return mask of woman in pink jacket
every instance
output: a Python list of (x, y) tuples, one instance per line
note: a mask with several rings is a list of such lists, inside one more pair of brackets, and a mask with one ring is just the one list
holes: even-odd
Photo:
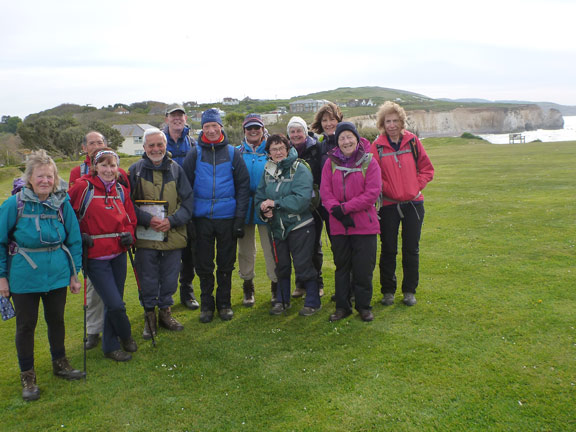
[[(335, 138), (338, 145), (328, 153), (328, 158), (323, 168), (320, 192), (323, 205), (330, 214), (329, 225), (334, 262), (336, 266), (335, 277), (336, 312), (330, 316), (330, 321), (337, 321), (348, 316), (353, 312), (350, 299), (352, 288), (355, 295), (355, 307), (364, 321), (370, 321), (374, 318), (371, 309), (373, 271), (376, 263), (377, 235), (380, 230), (375, 204), (381, 191), (381, 178), (379, 168), (371, 153), (365, 150), (366, 139), (360, 137), (353, 123), (341, 121), (336, 128)], [(352, 272), (354, 276), (351, 283)]]
[(372, 143), (371, 151), (380, 166), (382, 178), (382, 206), (379, 213), (381, 234), (380, 273), (381, 291), (383, 295), (382, 304), (387, 306), (393, 304), (397, 281), (395, 274), (399, 227), (402, 223), (402, 255), (403, 273), (402, 288), (404, 305), (411, 306), (416, 304), (415, 295), (419, 280), (419, 243), (424, 215), (424, 207), (422, 191), (433, 178), (434, 169), (427, 154), (418, 137), (405, 129), (406, 113), (398, 104), (388, 101), (381, 106), (377, 115), (377, 126), (382, 134)]

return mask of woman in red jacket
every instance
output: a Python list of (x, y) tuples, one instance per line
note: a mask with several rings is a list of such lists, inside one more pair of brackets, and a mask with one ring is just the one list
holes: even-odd
[(381, 291), (383, 295), (382, 304), (387, 306), (393, 304), (397, 281), (395, 276), (399, 225), (402, 224), (402, 255), (403, 273), (402, 288), (404, 305), (412, 306), (416, 304), (415, 295), (419, 280), (419, 243), (424, 215), (424, 207), (422, 191), (433, 178), (434, 169), (427, 154), (418, 137), (405, 129), (407, 116), (403, 108), (395, 103), (388, 101), (381, 106), (377, 115), (377, 126), (381, 134), (371, 146), (371, 151), (381, 167), (382, 185), (382, 206), (379, 213), (381, 234), (380, 273)]
[(73, 207), (79, 219), (83, 242), (88, 251), (86, 272), (105, 306), (104, 325), (102, 347), (105, 356), (117, 361), (127, 361), (131, 359), (131, 352), (137, 351), (137, 346), (132, 337), (131, 326), (127, 315), (123, 296), (127, 267), (126, 250), (133, 244), (136, 224), (136, 217), (128, 188), (118, 182), (119, 159), (116, 153), (110, 149), (106, 148), (99, 151), (94, 155), (90, 173), (77, 180), (69, 193)]

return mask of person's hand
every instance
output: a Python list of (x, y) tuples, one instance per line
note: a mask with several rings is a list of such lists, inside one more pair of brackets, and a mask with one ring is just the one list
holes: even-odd
[(83, 247), (88, 248), (90, 248), (94, 246), (94, 241), (89, 234), (85, 233), (81, 233)]
[(127, 247), (131, 246), (134, 242), (134, 239), (131, 233), (127, 232), (124, 232), (120, 234), (120, 242), (122, 246)]
[(338, 221), (342, 222), (342, 221), (345, 216), (344, 212), (343, 211), (342, 206), (333, 206), (331, 209), (331, 213)]
[(242, 218), (237, 217), (234, 221), (233, 228), (233, 234), (234, 238), (243, 238), (245, 234), (244, 231), (244, 219)]
[(267, 199), (261, 203), (260, 209), (263, 213), (268, 211), (269, 210), (274, 208), (275, 207), (275, 203), (273, 200)]
[(158, 231), (163, 232), (167, 232), (171, 229), (171, 225), (170, 222), (168, 218), (164, 218), (160, 224), (158, 226)]
[(344, 215), (344, 216), (340, 221), (344, 227), (355, 227), (355, 224), (353, 219), (350, 214), (346, 214), (348, 215)]
[(70, 279), (70, 291), (72, 294), (76, 294), (80, 292), (81, 286), (81, 285), (76, 275), (72, 275)]
[(5, 297), (7, 297), (6, 298), (10, 296), (9, 284), (8, 279), (4, 277), (5, 278), (0, 278), (0, 296)]

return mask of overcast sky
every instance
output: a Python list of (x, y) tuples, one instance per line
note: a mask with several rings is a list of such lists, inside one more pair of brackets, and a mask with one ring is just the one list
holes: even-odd
[(219, 101), (224, 97), (265, 99), (290, 97), (342, 87), (380, 86), (419, 93), (430, 97), (504, 99), (556, 102), (576, 106), (576, 57), (575, 34), (576, 0), (485, 0), (466, 2), (458, 0), (369, 1), (365, 0), (333, 1), (192, 1), (164, 2), (147, 0), (53, 1), (29, 0), (25, 2), (3, 2), (0, 18), (0, 115), (17, 115), (21, 117), (65, 103), (88, 104), (99, 108), (110, 104), (155, 100), (168, 103), (194, 100), (202, 103)]

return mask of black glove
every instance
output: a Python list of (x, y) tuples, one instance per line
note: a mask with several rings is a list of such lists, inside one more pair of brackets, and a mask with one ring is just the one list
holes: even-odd
[(94, 246), (94, 242), (90, 235), (86, 233), (81, 233), (82, 243), (83, 247), (88, 248), (90, 248)]
[(242, 218), (235, 218), (233, 228), (233, 234), (234, 238), (243, 238), (245, 233), (244, 232), (244, 219)]
[(342, 221), (345, 216), (344, 212), (343, 211), (342, 206), (333, 206), (331, 209), (331, 213), (338, 221), (342, 222)]
[(124, 232), (120, 234), (120, 241), (121, 245), (127, 247), (131, 246), (134, 242), (134, 239), (131, 233), (127, 232)]
[(344, 216), (340, 221), (344, 227), (355, 227), (355, 224), (353, 219), (350, 214), (348, 214)]

